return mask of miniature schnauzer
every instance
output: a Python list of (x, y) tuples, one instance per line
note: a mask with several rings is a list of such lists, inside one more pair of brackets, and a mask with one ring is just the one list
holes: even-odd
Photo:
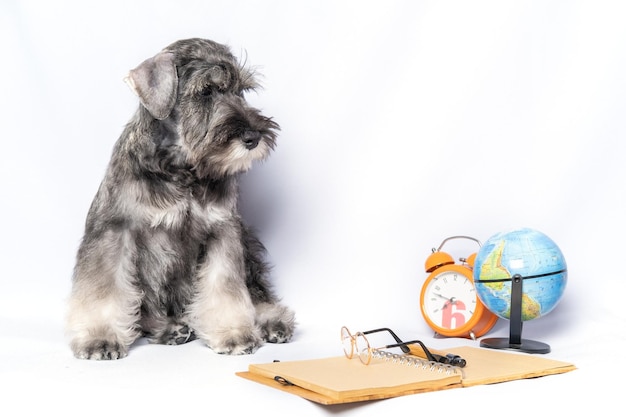
[(255, 160), (264, 160), (274, 148), (279, 125), (244, 101), (244, 93), (258, 86), (253, 71), (240, 64), (226, 46), (205, 39), (188, 39), (175, 42), (131, 71), (126, 80), (139, 97), (140, 106), (115, 145), (110, 163), (88, 213), (84, 235), (78, 250), (69, 303), (67, 330), (74, 356), (86, 359), (116, 359), (125, 357), (132, 343), (144, 335), (152, 343), (178, 345), (199, 338), (218, 354), (246, 354), (255, 352), (264, 342), (281, 343), (291, 340), (295, 326), (294, 313), (279, 302), (269, 283), (263, 245), (243, 222), (237, 208), (239, 175), (249, 169)]

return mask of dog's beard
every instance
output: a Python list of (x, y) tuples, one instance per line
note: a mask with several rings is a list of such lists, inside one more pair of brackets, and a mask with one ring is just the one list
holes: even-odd
[(228, 176), (247, 171), (250, 169), (255, 161), (263, 161), (269, 156), (271, 149), (266, 140), (261, 140), (255, 148), (249, 150), (240, 139), (236, 139), (230, 143), (219, 153), (210, 155), (207, 159), (208, 164), (211, 168), (211, 171), (219, 177)]
[[(268, 158), (275, 145), (277, 124), (270, 119), (258, 117), (255, 113), (244, 119), (239, 115), (232, 115), (222, 118), (214, 117), (207, 131), (202, 139), (195, 141), (187, 139), (184, 143), (193, 143), (188, 149), (190, 162), (196, 175), (200, 178), (221, 178), (248, 171), (255, 161), (262, 161)], [(246, 132), (258, 132), (258, 142), (251, 145), (245, 141)]]

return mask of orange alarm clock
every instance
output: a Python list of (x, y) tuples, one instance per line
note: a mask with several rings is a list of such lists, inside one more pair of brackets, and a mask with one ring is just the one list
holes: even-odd
[(456, 264), (451, 255), (440, 250), (446, 242), (453, 239), (469, 239), (475, 241), (480, 247), (480, 241), (468, 236), (453, 236), (444, 240), (441, 244), (427, 259), (425, 263), (425, 271), (430, 274), (422, 285), (420, 297), (420, 306), (423, 317), (431, 328), (439, 335), (449, 337), (463, 337), (475, 339), (487, 333), (497, 323), (498, 317), (487, 309), (478, 298), (473, 281), (473, 268), (476, 252), (465, 258), (459, 258), (460, 264)]

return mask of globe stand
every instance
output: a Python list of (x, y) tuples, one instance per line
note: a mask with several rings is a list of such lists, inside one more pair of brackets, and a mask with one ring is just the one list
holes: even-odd
[(522, 317), (522, 307), (523, 279), (521, 275), (517, 274), (512, 277), (511, 294), (510, 331), (510, 338), (492, 338), (484, 339), (480, 342), (480, 346), (495, 349), (505, 349), (518, 350), (527, 353), (540, 353), (542, 354), (550, 352), (550, 346), (542, 342), (521, 338), (523, 324)]

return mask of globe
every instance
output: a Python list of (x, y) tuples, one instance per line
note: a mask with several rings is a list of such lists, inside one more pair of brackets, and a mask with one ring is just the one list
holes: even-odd
[(477, 295), (486, 308), (501, 318), (511, 319), (511, 297), (512, 279), (516, 275), (522, 279), (521, 314), (521, 321), (533, 320), (551, 312), (561, 299), (567, 282), (567, 269), (564, 257), (558, 246), (545, 234), (529, 228), (522, 228), (496, 234), (488, 239), (477, 252), (473, 271)]

